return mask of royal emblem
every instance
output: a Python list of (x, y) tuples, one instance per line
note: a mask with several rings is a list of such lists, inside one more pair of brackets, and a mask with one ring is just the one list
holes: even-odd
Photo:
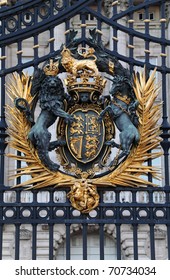
[[(157, 169), (153, 166), (145, 166), (147, 159), (159, 157), (160, 153), (150, 151), (158, 147), (160, 143), (158, 119), (160, 115), (160, 104), (156, 103), (157, 91), (154, 81), (155, 70), (147, 81), (144, 72), (139, 76), (135, 75), (132, 79), (129, 71), (123, 68), (116, 58), (109, 55), (104, 51), (104, 47), (96, 41), (95, 30), (90, 31), (91, 37), (87, 40), (89, 47), (80, 47), (74, 37), (78, 34), (74, 31), (70, 31), (70, 39), (69, 46), (62, 45), (59, 57), (46, 61), (43, 67), (36, 69), (32, 79), (23, 73), (20, 77), (17, 73), (7, 86), (10, 97), (14, 101), (14, 106), (7, 106), (7, 115), (9, 115), (9, 125), (8, 132), (11, 138), (9, 142), (10, 146), (20, 152), (21, 156), (9, 154), (14, 159), (27, 162), (27, 166), (19, 169), (14, 176), (18, 177), (27, 174), (33, 177), (29, 180), (17, 185), (32, 188), (56, 187), (63, 186), (70, 189), (68, 195), (73, 207), (86, 214), (98, 206), (99, 200), (97, 189), (101, 186), (134, 186), (155, 185), (141, 177), (150, 173), (157, 177)], [(52, 125), (56, 127), (56, 139), (51, 140), (51, 134), (49, 129)], [(39, 104), (40, 112), (35, 121), (35, 109)], [(66, 77), (63, 81), (57, 74), (66, 72)], [(111, 80), (111, 87), (105, 91), (107, 80)], [(53, 160), (51, 157), (49, 152), (53, 152)]]
[(81, 108), (75, 111), (71, 114), (75, 120), (75, 121), (71, 123), (71, 126), (67, 125), (66, 130), (66, 139), (68, 148), (73, 157), (78, 161), (85, 164), (94, 160), (99, 154), (102, 148), (104, 142), (105, 136), (105, 129), (103, 121), (100, 123), (98, 122), (99, 114), (99, 113), (94, 110), (90, 109), (82, 109), (82, 111)]

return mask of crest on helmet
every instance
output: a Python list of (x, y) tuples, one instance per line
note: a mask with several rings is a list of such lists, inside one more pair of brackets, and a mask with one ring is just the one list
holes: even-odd
[[(154, 149), (160, 144), (158, 120), (159, 118), (160, 104), (153, 103), (158, 95), (154, 82), (154, 71), (147, 81), (144, 74), (132, 78), (129, 71), (123, 68), (116, 58), (111, 56), (106, 53), (101, 43), (97, 43), (96, 37), (92, 31), (88, 47), (80, 47), (75, 40), (71, 41), (68, 46), (62, 45), (58, 58), (50, 58), (42, 67), (35, 70), (32, 81), (28, 75), (14, 75), (13, 79), (8, 86), (8, 91), (14, 102), (14, 107), (8, 105), (7, 109), (11, 119), (8, 132), (11, 137), (10, 145), (22, 153), (20, 157), (12, 155), (15, 159), (27, 162), (27, 166), (18, 170), (16, 177), (28, 174), (33, 178), (17, 186), (31, 186), (35, 188), (41, 188), (49, 186), (63, 186), (71, 188), (68, 196), (73, 206), (82, 212), (87, 213), (96, 207), (99, 202), (99, 196), (96, 188), (104, 185), (115, 186), (135, 186), (154, 185), (141, 177), (149, 172), (156, 176), (156, 167), (144, 165), (147, 159), (160, 156), (160, 153), (150, 153), (150, 149)], [(50, 129), (52, 125), (56, 127), (55, 139), (52, 140)], [(35, 121), (35, 109), (39, 105), (40, 109), (38, 117)], [(63, 72), (67, 73), (64, 80), (58, 75)], [(110, 88), (106, 86), (109, 80), (111, 81)], [(21, 133), (17, 134), (18, 128)], [(22, 91), (17, 90), (18, 86)], [(50, 156), (53, 150), (53, 157)]]

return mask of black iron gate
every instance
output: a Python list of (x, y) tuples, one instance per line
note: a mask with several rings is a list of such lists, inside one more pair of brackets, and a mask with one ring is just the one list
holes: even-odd
[[(67, 0), (37, 0), (33, 1), (27, 0), (19, 1), (8, 1), (13, 3), (9, 6), (4, 5), (0, 6), (0, 45), (1, 49), (0, 58), (1, 93), (0, 148), (1, 159), (0, 164), (0, 259), (7, 258), (5, 242), (11, 242), (10, 236), (7, 241), (5, 237), (9, 231), (13, 238), (11, 258), (18, 259), (22, 258), (21, 253), (22, 239), (30, 241), (31, 255), (27, 258), (32, 259), (41, 258), (39, 251), (40, 231), (45, 235), (45, 239), (48, 244), (47, 252), (44, 258), (55, 259), (55, 250), (60, 249), (63, 239), (65, 243), (64, 255), (66, 259), (71, 259), (73, 255), (73, 248), (70, 238), (79, 232), (81, 236), (81, 259), (88, 259), (88, 237), (91, 232), (95, 231), (98, 236), (98, 259), (106, 259), (106, 252), (105, 239), (109, 236), (115, 244), (116, 253), (114, 258), (121, 259), (135, 259), (142, 258), (159, 259), (158, 247), (162, 246), (160, 250), (165, 251), (164, 258), (170, 259), (170, 204), (169, 167), (169, 132), (170, 126), (168, 120), (168, 88), (170, 68), (169, 64), (170, 46), (169, 33), (169, 1), (159, 0), (100, 1), (88, 0), (75, 1)], [(55, 42), (60, 41), (60, 37), (64, 32), (63, 39), (67, 41), (69, 30), (74, 28), (79, 31), (80, 42), (84, 47), (86, 43), (87, 31), (93, 27), (97, 28), (99, 42), (101, 38), (105, 41), (105, 49), (109, 54), (117, 57), (121, 63), (125, 63), (132, 73), (135, 67), (145, 67), (150, 71), (157, 67), (158, 79), (161, 83), (161, 97), (163, 104), (161, 125), (162, 133), (162, 140), (161, 147), (164, 154), (162, 160), (162, 186), (158, 187), (137, 188), (109, 187), (99, 188), (100, 200), (99, 207), (88, 214), (82, 214), (72, 208), (66, 197), (67, 190), (45, 189), (46, 199), (40, 199), (41, 191), (34, 190), (25, 192), (21, 189), (12, 189), (8, 179), (9, 162), (4, 155), (7, 148), (6, 140), (8, 136), (6, 132), (7, 125), (5, 119), (5, 104), (9, 101), (5, 94), (5, 83), (10, 73), (19, 72), (30, 67), (35, 67), (49, 58), (57, 56), (60, 46)], [(57, 224), (64, 228), (64, 234), (56, 238), (56, 228)], [(140, 244), (140, 240), (147, 243), (147, 249)], [(30, 54), (25, 53), (24, 49), (31, 49)], [(148, 174), (149, 181), (153, 180), (152, 176)], [(161, 246), (158, 240), (163, 240)], [(45, 44), (43, 38), (47, 38)], [(140, 47), (140, 53), (136, 51)], [(128, 246), (128, 240), (132, 244)], [(120, 40), (122, 44), (120, 49)]]

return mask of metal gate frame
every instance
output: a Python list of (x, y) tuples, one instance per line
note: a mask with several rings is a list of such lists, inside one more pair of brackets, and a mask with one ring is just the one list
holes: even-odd
[[(15, 259), (20, 259), (20, 230), (21, 224), (28, 224), (32, 225), (32, 259), (36, 259), (37, 235), (37, 226), (40, 224), (47, 224), (49, 233), (49, 259), (53, 259), (54, 224), (64, 224), (66, 227), (66, 259), (71, 259), (70, 242), (70, 228), (72, 224), (82, 224), (83, 250), (83, 259), (87, 259), (87, 239), (88, 225), (93, 224), (99, 224), (100, 252), (100, 259), (104, 259), (104, 236), (106, 224), (114, 224), (116, 228), (117, 259), (121, 259), (121, 225), (127, 224), (132, 226), (133, 238), (133, 253), (134, 259), (138, 259), (138, 225), (148, 225), (150, 237), (150, 258), (155, 260), (155, 225), (166, 225), (168, 259), (170, 259), (170, 196), (169, 173), (169, 132), (170, 126), (168, 121), (167, 76), (170, 72), (167, 59), (167, 50), (170, 45), (170, 40), (166, 38), (166, 12), (169, 1), (161, 0), (140, 1), (143, 3), (134, 5), (132, 0), (126, 1), (128, 5), (126, 10), (118, 12), (118, 1), (108, 1), (108, 5), (112, 3), (112, 16), (108, 17), (102, 13), (102, 5), (103, 1), (86, 0), (76, 1), (62, 0), (64, 1), (46, 1), (36, 0), (34, 1), (27, 0), (23, 1), (18, 1), (14, 6), (10, 7), (0, 6), (0, 20), (1, 24), (0, 28), (1, 68), (0, 72), (1, 82), (1, 107), (0, 130), (0, 243), (0, 259), (2, 259), (2, 253), (4, 229), (6, 224), (13, 224), (15, 227)], [(78, 217), (74, 215), (74, 210), (70, 205), (69, 201), (56, 203), (53, 198), (55, 189), (47, 189), (50, 198), (48, 203), (39, 203), (37, 200), (38, 190), (32, 190), (34, 200), (30, 203), (23, 203), (21, 200), (22, 189), (13, 189), (16, 195), (16, 202), (4, 202), (4, 193), (11, 191), (11, 186), (5, 186), (5, 167), (4, 158), (5, 150), (7, 145), (5, 141), (7, 137), (6, 131), (7, 125), (5, 119), (5, 83), (7, 75), (16, 71), (19, 73), (26, 68), (32, 66), (36, 68), (40, 63), (45, 61), (51, 57), (57, 56), (59, 50), (54, 50), (54, 28), (65, 21), (66, 37), (66, 42), (68, 38), (67, 32), (70, 28), (70, 19), (77, 14), (81, 14), (81, 43), (86, 45), (86, 34), (85, 32), (86, 14), (92, 14), (97, 20), (97, 28), (99, 31), (99, 41), (101, 37), (100, 31), (103, 23), (107, 24), (113, 31), (113, 50), (105, 49), (111, 55), (116, 56), (119, 60), (127, 63), (132, 74), (134, 66), (147, 67), (148, 71), (152, 70), (157, 66), (157, 71), (162, 75), (162, 96), (163, 106), (161, 130), (162, 128), (162, 140), (161, 144), (164, 155), (164, 171), (163, 169), (165, 183), (164, 187), (155, 188), (151, 187), (134, 189), (129, 186), (126, 191), (131, 193), (131, 201), (120, 201), (120, 194), (126, 190), (120, 186), (113, 189), (107, 186), (98, 190), (100, 194), (100, 201), (99, 206), (92, 215), (88, 214), (80, 214)], [(152, 5), (160, 5), (160, 30), (161, 34), (160, 38), (155, 37), (149, 33), (149, 7)], [(49, 47), (49, 53), (43, 57), (39, 57), (38, 50), (38, 35), (46, 30), (50, 31)], [(22, 63), (22, 43), (25, 39), (33, 37), (33, 41), (34, 59), (26, 63)], [(117, 41), (118, 30), (126, 33), (128, 37), (129, 56), (124, 56), (119, 53)], [(141, 39), (145, 42), (145, 61), (141, 62), (134, 57), (134, 40), (135, 36)], [(150, 63), (150, 46), (151, 42), (159, 45), (161, 49), (161, 65), (158, 66)], [(14, 43), (17, 43), (17, 65), (12, 67), (8, 67), (7, 62), (7, 55), (6, 48)], [(145, 15), (144, 28), (144, 33), (135, 30), (133, 17), (135, 12), (143, 9)], [(109, 190), (115, 194), (115, 203), (107, 203), (104, 199), (104, 193)], [(138, 195), (143, 192), (147, 193), (148, 198), (148, 202), (138, 202)], [(155, 193), (161, 193), (164, 198), (163, 203), (153, 201)], [(128, 27), (120, 24), (119, 20), (124, 17), (127, 17)], [(47, 213), (45, 217), (41, 217), (40, 212), (44, 208)], [(23, 216), (24, 210), (28, 210), (31, 215), (27, 217)], [(62, 218), (56, 215), (58, 209), (63, 211)], [(28, 12), (30, 19), (29, 23), (24, 19)], [(97, 6), (96, 11), (91, 6), (94, 2)], [(108, 217), (107, 212), (112, 210), (112, 215)], [(9, 210), (13, 213), (10, 217), (7, 214)], [(145, 216), (141, 215), (141, 211), (145, 211)], [(153, 178), (148, 174), (150, 182)], [(68, 192), (64, 188), (60, 190)], [(161, 210), (161, 217), (159, 214)]]

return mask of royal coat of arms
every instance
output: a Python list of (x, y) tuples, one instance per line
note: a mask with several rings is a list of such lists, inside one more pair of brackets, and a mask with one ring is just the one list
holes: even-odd
[[(11, 137), (9, 143), (11, 147), (19, 151), (20, 155), (7, 155), (21, 161), (25, 161), (28, 165), (17, 170), (15, 177), (21, 176), (26, 174), (31, 175), (31, 179), (16, 186), (26, 186), (30, 188), (58, 187), (63, 186), (71, 188), (68, 194), (73, 207), (86, 214), (99, 204), (99, 196), (97, 192), (97, 187), (104, 186), (136, 186), (154, 185), (142, 177), (150, 173), (156, 177), (158, 171), (156, 167), (144, 164), (148, 159), (158, 157), (161, 153), (150, 151), (158, 147), (161, 141), (159, 135), (160, 129), (157, 123), (160, 116), (160, 104), (155, 102), (158, 93), (154, 81), (155, 70), (147, 81), (144, 73), (132, 76), (128, 70), (123, 68), (116, 58), (108, 55), (101, 43), (97, 42), (96, 30), (90, 32), (91, 37), (88, 41), (88, 47), (79, 46), (79, 41), (75, 39), (76, 31), (70, 31), (70, 41), (68, 45), (62, 45), (58, 56), (50, 59), (40, 68), (36, 69), (32, 78), (25, 74), (14, 74), (12, 80), (7, 86), (9, 94), (15, 106), (7, 106), (7, 114), (9, 121), (8, 133)], [(56, 125), (56, 139), (52, 141), (49, 129), (52, 125)], [(110, 91), (104, 93), (104, 89), (108, 80), (112, 81)], [(56, 160), (51, 160), (50, 151), (55, 151)], [(39, 106), (39, 114), (35, 119), (35, 110)], [(59, 73), (67, 73), (64, 79), (60, 78)]]

